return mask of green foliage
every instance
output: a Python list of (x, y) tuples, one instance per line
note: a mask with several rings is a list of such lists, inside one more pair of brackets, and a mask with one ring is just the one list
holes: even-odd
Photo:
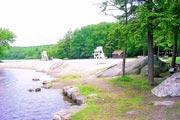
[(180, 63), (180, 57), (177, 57), (176, 60), (177, 63)]
[(15, 38), (15, 35), (10, 31), (8, 29), (0, 28), (0, 55), (1, 57), (5, 49), (6, 50), (8, 47), (9, 49), (9, 43), (10, 43), (14, 42)]
[[(111, 57), (113, 51), (115, 50), (119, 50), (123, 49), (125, 39), (125, 35), (128, 31), (129, 32), (128, 36), (129, 36), (127, 43), (128, 56), (131, 57), (139, 55), (142, 55), (144, 47), (144, 38), (140, 40), (136, 40), (138, 38), (133, 36), (137, 34), (127, 30), (130, 28), (126, 28), (124, 24), (120, 23), (101, 23), (99, 24), (93, 25), (89, 25), (76, 30), (73, 32), (68, 32), (63, 39), (59, 41), (57, 45), (52, 46), (48, 51), (49, 55), (54, 57), (61, 58), (71, 58), (69, 59), (76, 58), (89, 58), (93, 57), (93, 53), (95, 48), (98, 46), (103, 46), (104, 50), (105, 53), (107, 57)], [(131, 27), (130, 24), (129, 27)]]
[(128, 76), (120, 77), (112, 79), (111, 82), (113, 85), (122, 87), (127, 88), (133, 88), (141, 91), (145, 91), (150, 89), (150, 88), (147, 78), (144, 77), (139, 75), (130, 75)]
[(8, 50), (5, 51), (3, 56), (0, 58), (5, 59), (40, 59), (41, 55), (41, 52), (45, 50), (47, 50), (52, 46), (50, 45), (44, 45), (42, 46), (26, 47), (13, 47)]

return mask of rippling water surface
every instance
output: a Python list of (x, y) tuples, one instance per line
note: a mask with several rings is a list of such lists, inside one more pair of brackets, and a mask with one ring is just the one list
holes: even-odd
[[(49, 80), (53, 79), (49, 76), (45, 74), (31, 70), (11, 69), (7, 69), (5, 70), (1, 70), (0, 73), (0, 120), (51, 120), (53, 113), (54, 113), (63, 108), (64, 108), (68, 107), (69, 103), (64, 101), (62, 96), (59, 92), (58, 90), (50, 89), (42, 89), (41, 92), (29, 92), (28, 89), (31, 88), (41, 87), (43, 81), (45, 80)], [(40, 81), (32, 81), (32, 78), (40, 78)]]

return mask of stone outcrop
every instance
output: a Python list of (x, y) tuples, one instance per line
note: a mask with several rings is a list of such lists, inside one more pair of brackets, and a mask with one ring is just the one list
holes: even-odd
[(73, 100), (77, 105), (74, 105), (69, 107), (65, 109), (63, 109), (58, 112), (54, 114), (53, 119), (54, 120), (70, 120), (71, 116), (77, 112), (78, 112), (82, 109), (86, 107), (86, 104), (84, 104), (85, 102), (85, 97), (80, 95), (80, 91), (78, 87), (69, 86), (65, 86), (67, 87), (64, 87), (62, 91), (64, 95)]
[(159, 97), (163, 97), (170, 96), (174, 97), (176, 96), (180, 96), (180, 72), (176, 73), (175, 73), (171, 76), (165, 80), (159, 85), (150, 91), (153, 93), (153, 94)]
[(58, 112), (54, 114), (53, 119), (54, 120), (70, 120), (71, 116), (76, 113), (80, 111), (81, 110), (87, 106), (84, 104), (80, 106), (75, 105), (77, 106), (72, 106), (66, 109), (63, 109)]
[[(146, 75), (147, 75), (148, 68), (147, 67), (148, 61), (148, 57), (146, 56), (147, 57), (139, 56), (137, 60), (130, 62), (129, 61), (126, 65), (126, 74), (141, 74), (139, 73)], [(97, 77), (111, 77), (115, 76), (122, 75), (122, 63), (120, 64), (116, 64), (112, 66), (111, 66), (108, 68), (97, 74)], [(159, 59), (155, 56), (154, 58), (155, 68), (155, 76), (159, 76), (159, 74), (168, 70), (168, 68), (167, 64)]]
[(77, 105), (81, 105), (85, 103), (85, 97), (81, 95), (80, 96), (80, 91), (78, 87), (68, 86), (67, 86), (63, 88), (63, 94), (74, 101)]
[(155, 101), (153, 102), (154, 106), (171, 106), (176, 102), (172, 101)]

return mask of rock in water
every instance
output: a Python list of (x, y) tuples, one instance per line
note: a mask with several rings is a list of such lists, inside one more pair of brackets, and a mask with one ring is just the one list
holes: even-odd
[(35, 92), (40, 92), (41, 90), (41, 88), (37, 88), (36, 87)]
[(35, 90), (31, 89), (28, 89), (29, 92), (33, 92)]
[(31, 80), (36, 81), (40, 81), (40, 79), (38, 78), (34, 78)]
[(61, 117), (58, 115), (54, 115), (52, 120), (61, 120)]
[(159, 85), (150, 91), (153, 93), (153, 94), (159, 97), (163, 97), (170, 96), (174, 97), (176, 96), (180, 96), (180, 72), (173, 74), (172, 76), (168, 78)]

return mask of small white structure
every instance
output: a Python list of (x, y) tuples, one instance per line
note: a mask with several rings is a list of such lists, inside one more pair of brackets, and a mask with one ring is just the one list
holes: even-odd
[(43, 51), (41, 54), (41, 60), (44, 61), (48, 61), (49, 60), (48, 56), (47, 51)]
[(105, 59), (105, 55), (103, 51), (103, 47), (101, 46), (100, 46), (96, 47), (96, 49), (94, 51), (94, 59)]

